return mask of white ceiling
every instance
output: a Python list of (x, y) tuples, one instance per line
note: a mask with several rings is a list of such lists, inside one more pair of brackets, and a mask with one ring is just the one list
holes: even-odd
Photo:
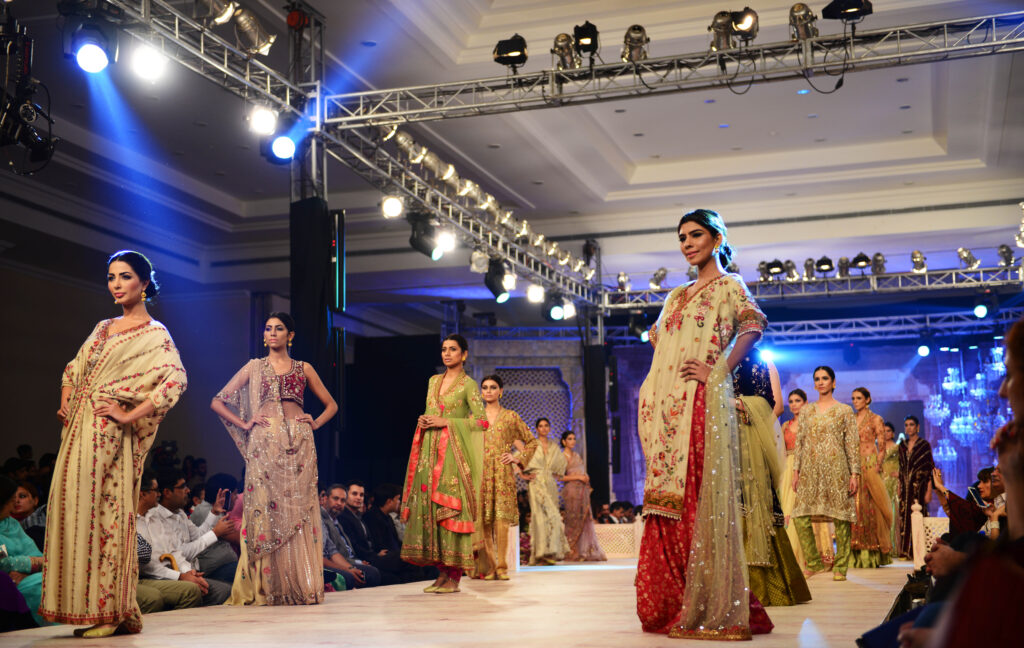
[[(909, 250), (924, 249), (933, 267), (956, 265), (951, 249), (966, 243), (993, 266), (995, 246), (1011, 239), (1022, 212), (1013, 202), (1024, 198), (1024, 56), (1018, 54), (851, 73), (835, 94), (796, 94), (808, 84), (794, 81), (755, 86), (741, 96), (724, 89), (421, 124), (408, 130), (550, 237), (566, 239), (562, 247), (578, 248), (585, 236), (596, 236), (602, 244), (606, 277), (624, 269), (638, 278), (660, 266), (684, 272), (671, 230), (684, 210), (706, 206), (722, 212), (748, 279), (761, 259), (885, 252), (894, 271), (909, 268)], [(17, 208), (5, 207), (1, 219), (103, 251), (119, 236), (171, 241), (178, 256), (153, 253), (162, 267), (208, 285), (231, 283), (282, 289), (287, 275), (287, 170), (262, 161), (244, 124), (245, 103), (179, 66), (159, 85), (139, 84), (122, 63), (112, 69), (113, 100), (104, 100), (72, 63), (61, 56), (53, 2), (17, 0), (10, 6), (37, 39), (34, 76), (50, 84), (62, 145), (51, 167), (32, 179), (0, 175), (0, 191), (21, 201)], [(518, 31), (531, 45), (527, 71), (549, 68), (551, 38), (588, 19), (600, 28), (604, 61), (617, 58), (623, 31), (634, 22), (647, 27), (653, 56), (699, 51), (708, 47), (707, 24), (722, 2), (483, 0), (315, 0), (312, 4), (327, 16), (332, 90), (343, 91), (414, 85), (505, 74), (489, 57), (495, 42)], [(374, 304), (487, 296), (480, 276), (468, 273), (468, 252), (437, 264), (408, 249), (406, 224), (386, 222), (377, 215), (378, 195), (340, 164), (329, 168), (330, 206), (349, 209), (352, 299), (366, 316), (387, 312), (393, 330), (415, 330), (430, 312)], [(1024, 1), (878, 0), (862, 29), (1023, 9)], [(761, 30), (757, 43), (785, 40), (790, 0), (757, 1)], [(284, 19), (277, 0), (252, 0), (268, 26), (282, 34), (270, 62), (284, 69)], [(504, 323), (520, 323), (528, 309), (495, 307)], [(58, 217), (72, 212), (105, 231)], [(823, 34), (841, 30), (834, 21), (818, 21)], [(819, 77), (815, 85), (830, 90), (835, 80)], [(240, 262), (218, 267), (219, 258)]]

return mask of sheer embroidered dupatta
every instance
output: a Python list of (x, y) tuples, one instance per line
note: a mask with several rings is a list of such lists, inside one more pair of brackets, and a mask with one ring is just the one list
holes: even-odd
[(780, 481), (781, 469), (776, 451), (773, 424), (774, 416), (771, 407), (765, 399), (759, 396), (738, 396), (744, 406), (749, 423), (739, 422), (738, 426), (741, 467), (741, 483), (744, 542), (747, 564), (757, 566), (772, 566), (770, 538), (774, 533), (772, 510), (773, 501), (772, 490)]

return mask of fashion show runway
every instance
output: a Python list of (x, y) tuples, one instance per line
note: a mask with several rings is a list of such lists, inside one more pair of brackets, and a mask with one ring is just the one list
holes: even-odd
[[(522, 569), (508, 583), (462, 580), (462, 593), (446, 595), (421, 593), (424, 583), (328, 594), (324, 604), (310, 607), (200, 608), (145, 615), (143, 634), (91, 640), (71, 638), (71, 627), (49, 627), (0, 635), (0, 645), (11, 648), (61, 646), (160, 648), (319, 646), (498, 646), (510, 648), (566, 647), (595, 647), (709, 645), (642, 633), (636, 616), (633, 583), (636, 560), (615, 560), (605, 563), (576, 564)], [(830, 574), (818, 575), (809, 581), (814, 601), (800, 606), (767, 609), (776, 627), (770, 635), (754, 636), (753, 645), (764, 647), (851, 646), (860, 634), (882, 621), (911, 567), (909, 562), (883, 568), (850, 570), (848, 582), (832, 582)]]

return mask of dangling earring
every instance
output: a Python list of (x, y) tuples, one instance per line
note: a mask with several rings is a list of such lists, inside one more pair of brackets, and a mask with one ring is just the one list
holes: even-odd
[(287, 345), (290, 349), (292, 346), (292, 342), (293, 341), (289, 340)]
[(263, 345), (264, 347), (268, 347), (268, 345), (266, 341), (267, 340), (264, 340)]
[(144, 302), (146, 300), (147, 296), (145, 291), (144, 290), (141, 294), (141, 298)]

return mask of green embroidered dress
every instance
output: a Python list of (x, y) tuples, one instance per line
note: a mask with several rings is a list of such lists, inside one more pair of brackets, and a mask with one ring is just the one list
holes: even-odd
[(443, 374), (430, 377), (425, 414), (444, 417), (448, 420), (448, 428), (416, 429), (403, 489), (401, 519), (407, 523), (401, 556), (404, 561), (419, 565), (439, 565), (468, 569), (474, 566), (472, 537), (480, 498), (483, 446), (483, 432), (488, 425), (477, 383), (464, 373), (457, 377), (444, 393), (440, 391)]

